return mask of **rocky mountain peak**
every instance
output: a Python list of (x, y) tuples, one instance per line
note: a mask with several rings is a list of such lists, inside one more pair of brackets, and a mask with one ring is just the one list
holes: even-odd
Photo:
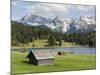
[(52, 29), (53, 30), (65, 33), (66, 32), (70, 32), (73, 33), (71, 32), (85, 31), (91, 31), (96, 30), (95, 17), (93, 16), (81, 16), (78, 18), (65, 18), (62, 16), (57, 16), (53, 19), (48, 18), (50, 19), (48, 19), (44, 17), (37, 15), (33, 14), (29, 14), (27, 15), (23, 17), (21, 17), (23, 18), (19, 21), (26, 24), (26, 22), (29, 26), (29, 24), (35, 26), (40, 25), (44, 25)]

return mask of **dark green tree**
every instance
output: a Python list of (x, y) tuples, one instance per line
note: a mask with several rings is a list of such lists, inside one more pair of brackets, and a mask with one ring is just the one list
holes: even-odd
[(48, 44), (49, 46), (53, 46), (56, 45), (56, 40), (54, 36), (53, 35), (49, 35), (51, 36), (48, 38)]

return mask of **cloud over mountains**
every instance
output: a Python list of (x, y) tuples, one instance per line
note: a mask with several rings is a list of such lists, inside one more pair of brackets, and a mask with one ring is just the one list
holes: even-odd
[(54, 18), (56, 16), (61, 15), (59, 16), (64, 16), (65, 18), (68, 17), (72, 17), (87, 16), (95, 16), (95, 6), (80, 5), (76, 5), (64, 4), (45, 3), (34, 2), (20, 1), (12, 1), (12, 19), (17, 19), (15, 18), (19, 19), (23, 16), (27, 14), (34, 14), (42, 16), (48, 18)]

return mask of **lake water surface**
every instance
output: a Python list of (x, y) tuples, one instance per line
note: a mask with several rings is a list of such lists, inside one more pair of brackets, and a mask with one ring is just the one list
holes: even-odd
[(73, 52), (77, 54), (96, 54), (96, 48), (86, 48), (82, 47), (84, 48), (54, 48), (54, 50), (67, 52)]
[[(55, 51), (61, 51), (68, 52), (72, 52), (76, 54), (96, 54), (96, 48), (92, 48), (84, 47), (74, 47), (72, 48), (30, 48), (26, 51), (35, 50), (42, 50), (47, 49), (45, 50), (51, 49)], [(15, 50), (18, 51), (22, 51), (20, 50)]]

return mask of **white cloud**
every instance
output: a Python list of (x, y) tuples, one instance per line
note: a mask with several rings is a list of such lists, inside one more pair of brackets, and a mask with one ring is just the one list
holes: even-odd
[(62, 15), (62, 16), (66, 14), (66, 16), (69, 12), (65, 5), (59, 4), (51, 4), (45, 3), (47, 4), (39, 3), (35, 5), (32, 5), (32, 12), (30, 13), (37, 14), (38, 14), (42, 16), (53, 16), (56, 15), (54, 16)]
[(88, 12), (88, 9), (90, 11), (95, 10), (95, 6), (89, 5), (79, 5), (69, 4), (67, 5), (66, 3), (66, 8), (69, 12), (71, 10), (75, 11), (73, 10), (84, 12)]
[(52, 11), (62, 11), (60, 12), (64, 11), (63, 12), (67, 11), (68, 12), (65, 6), (61, 4), (42, 4), (42, 5)]
[[(35, 14), (47, 17), (58, 16), (59, 15), (63, 16), (67, 15), (65, 16), (70, 16), (73, 11), (78, 11), (80, 13), (85, 13), (83, 14), (87, 13), (87, 14), (93, 11), (96, 11), (94, 9), (96, 8), (94, 6), (80, 5), (69, 5), (65, 4), (67, 5), (63, 4), (58, 4), (44, 3), (38, 3), (34, 5), (32, 5), (32, 9), (31, 13), (34, 14)], [(72, 15), (73, 15), (73, 14), (72, 13)]]
[(88, 12), (96, 9), (94, 8), (96, 7), (92, 6), (82, 5), (84, 6), (80, 5), (79, 6), (77, 5), (76, 9), (82, 12), (84, 12), (88, 13)]
[[(18, 10), (19, 9), (25, 11), (26, 14), (34, 14), (42, 16), (48, 18), (53, 18), (60, 15), (60, 16), (69, 17), (73, 17), (77, 16), (78, 17), (79, 16), (88, 15), (92, 13), (92, 14), (96, 14), (94, 13), (95, 11), (95, 7), (94, 6), (82, 5), (77, 5), (63, 4), (59, 4), (49, 3), (45, 3), (31, 2), (17, 1), (12, 1), (13, 8), (14, 6), (15, 8), (14, 9), (18, 8), (16, 9)], [(23, 15), (21, 12), (23, 11), (19, 12), (21, 11), (17, 11)]]

